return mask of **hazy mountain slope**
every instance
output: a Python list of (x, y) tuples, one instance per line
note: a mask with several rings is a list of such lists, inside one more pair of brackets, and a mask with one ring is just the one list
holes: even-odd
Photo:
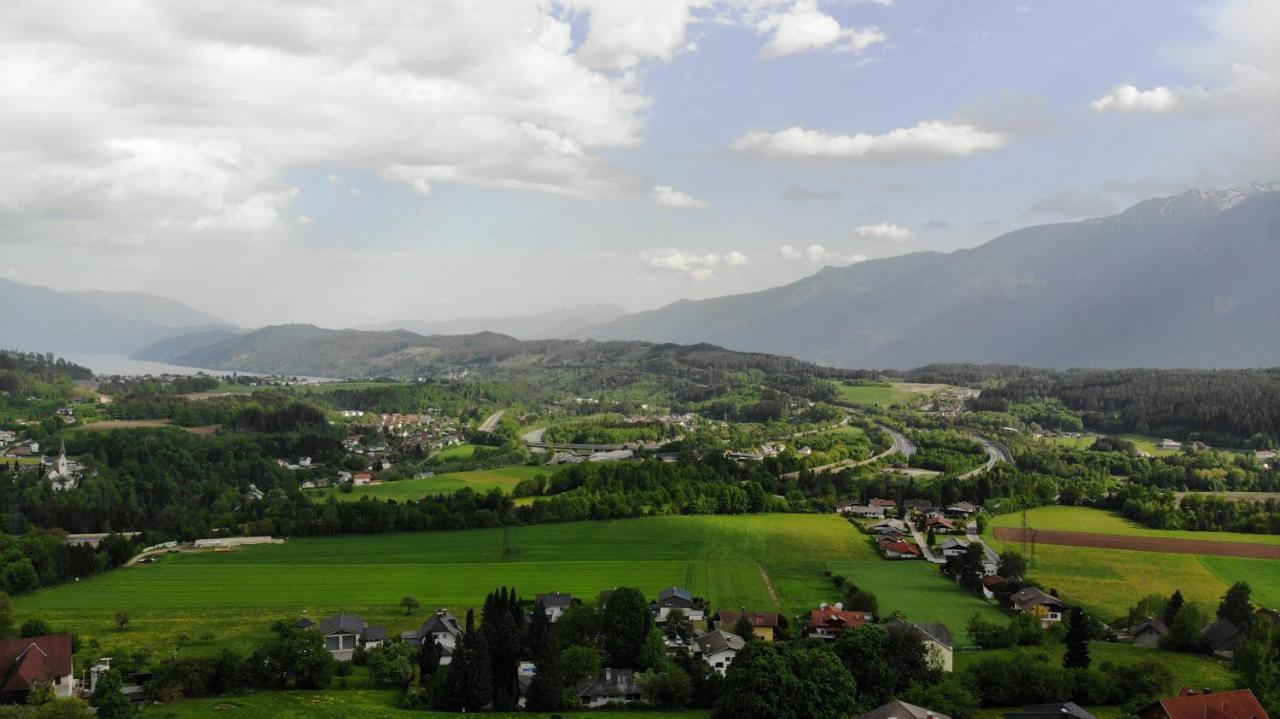
[[(207, 320), (219, 321), (173, 301), (139, 293), (92, 293), (64, 292), (0, 279), (0, 346), (31, 351), (52, 351), (58, 353), (128, 353), (147, 343), (207, 324)], [(184, 325), (182, 320), (189, 320), (194, 324)]]
[(580, 336), (682, 342), (706, 341), (737, 349), (783, 353), (828, 364), (850, 367), (909, 367), (935, 362), (1002, 362), (1046, 366), (1188, 366), (1215, 367), (1274, 365), (1280, 353), (1280, 285), (1274, 279), (1280, 256), (1280, 184), (1226, 192), (1199, 192), (1143, 202), (1116, 216), (1083, 222), (1032, 227), (1007, 234), (979, 247), (947, 254), (919, 253), (824, 270), (792, 284), (759, 292), (694, 302), (685, 301), (587, 329)]
[(402, 320), (367, 326), (362, 329), (377, 330), (403, 329), (422, 335), (455, 335), (493, 332), (521, 339), (540, 339), (569, 337), (587, 327), (615, 320), (626, 315), (627, 311), (617, 304), (604, 303), (591, 305), (578, 305), (557, 308), (537, 314), (505, 317), (473, 318), (434, 321), (420, 320)]

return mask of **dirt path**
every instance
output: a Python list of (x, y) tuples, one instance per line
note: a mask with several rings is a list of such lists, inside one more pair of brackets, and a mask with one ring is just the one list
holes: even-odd
[(763, 564), (758, 564), (760, 574), (776, 610), (781, 610), (782, 606), (778, 594), (769, 574)]
[[(1045, 530), (1032, 530), (1035, 543), (1043, 544), (1158, 552), (1266, 559), (1280, 559), (1280, 545), (1172, 538), (1151, 537)], [(1023, 529), (1015, 527), (996, 527), (993, 532), (996, 539), (1011, 542), (1021, 542)]]

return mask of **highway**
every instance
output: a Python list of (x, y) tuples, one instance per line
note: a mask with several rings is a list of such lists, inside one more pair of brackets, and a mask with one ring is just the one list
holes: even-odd
[(988, 460), (984, 465), (961, 476), (960, 479), (966, 479), (990, 470), (999, 462), (1014, 463), (1011, 453), (1006, 446), (1001, 443), (995, 442), (973, 431), (969, 431), (970, 435), (982, 445), (988, 456)]
[(492, 414), (480, 425), (479, 430), (483, 432), (492, 432), (496, 427), (504, 415), (506, 410), (504, 409), (496, 411)]
[[(882, 424), (876, 424), (880, 429), (890, 435), (893, 441), (890, 448), (872, 457), (862, 460), (846, 460), (816, 467), (809, 470), (814, 473), (826, 473), (843, 469), (867, 465), (895, 454), (900, 454), (908, 458), (915, 453), (917, 449), (913, 442), (900, 432)], [(801, 472), (792, 472), (782, 475), (783, 479), (797, 478)]]

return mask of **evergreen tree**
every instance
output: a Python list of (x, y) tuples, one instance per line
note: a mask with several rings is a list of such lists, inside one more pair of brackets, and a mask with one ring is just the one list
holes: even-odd
[(637, 667), (642, 649), (649, 636), (653, 620), (648, 604), (640, 590), (628, 587), (620, 587), (609, 596), (601, 615), (601, 634), (608, 666), (617, 667)]
[(1217, 616), (1228, 620), (1238, 628), (1245, 629), (1252, 623), (1253, 611), (1251, 604), (1251, 588), (1246, 582), (1238, 581), (1231, 586), (1224, 595), (1217, 610)]
[(120, 673), (116, 670), (109, 670), (98, 678), (90, 704), (97, 709), (97, 716), (101, 719), (126, 719), (133, 714), (132, 707), (128, 699), (122, 692), (123, 683)]
[(753, 623), (746, 613), (744, 612), (734, 624), (733, 632), (744, 640), (744, 642), (749, 642), (755, 639)]
[(1185, 602), (1184, 598), (1180, 590), (1175, 590), (1166, 603), (1162, 619), (1167, 628), (1172, 626), (1175, 618)]
[(1091, 662), (1088, 645), (1089, 629), (1084, 611), (1079, 607), (1073, 607), (1070, 611), (1067, 631), (1065, 639), (1066, 649), (1063, 660), (1063, 668), (1074, 669), (1087, 669)]
[(560, 656), (551, 633), (550, 623), (542, 603), (535, 604), (528, 634), (528, 645), (535, 664), (535, 674), (531, 681), (527, 691), (527, 708), (532, 711), (558, 711), (564, 708), (564, 696), (565, 682), (560, 660)]
[(492, 701), (491, 671), (488, 649), (483, 635), (475, 630), (474, 610), (467, 610), (465, 630), (456, 647), (446, 675), (443, 698), (444, 708), (451, 711), (480, 711)]

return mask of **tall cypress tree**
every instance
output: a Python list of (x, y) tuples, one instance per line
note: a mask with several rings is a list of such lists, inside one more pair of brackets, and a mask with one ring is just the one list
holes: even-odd
[(1166, 627), (1171, 627), (1178, 612), (1182, 607), (1185, 601), (1183, 596), (1180, 590), (1175, 590), (1166, 603), (1162, 618)]
[(1067, 632), (1065, 638), (1066, 650), (1063, 660), (1063, 667), (1070, 669), (1087, 669), (1091, 662), (1088, 645), (1089, 632), (1084, 611), (1079, 607), (1075, 607), (1070, 610)]
[(532, 711), (558, 711), (564, 708), (564, 695), (565, 683), (558, 650), (551, 632), (550, 622), (546, 614), (545, 608), (540, 602), (535, 605), (530, 622), (528, 641), (530, 653), (534, 660), (536, 671), (527, 691), (527, 708)]

